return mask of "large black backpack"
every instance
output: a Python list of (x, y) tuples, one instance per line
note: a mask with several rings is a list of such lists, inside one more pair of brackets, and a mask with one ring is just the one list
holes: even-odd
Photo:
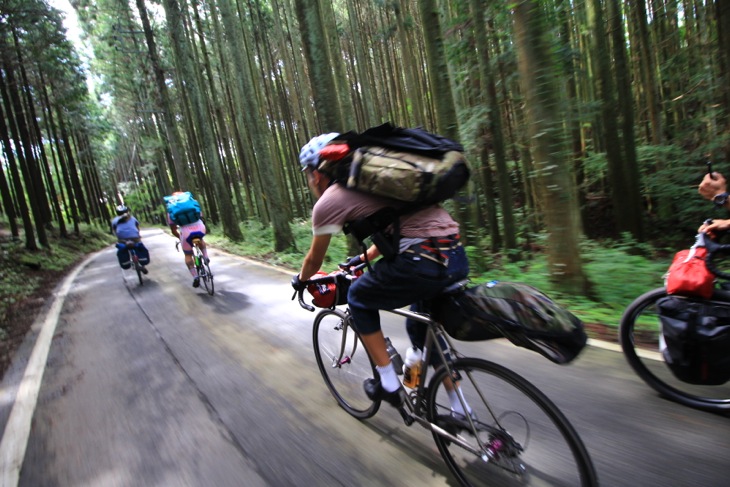
[[(467, 183), (470, 173), (461, 144), (442, 136), (427, 131), (422, 128), (405, 128), (386, 123), (360, 133), (348, 132), (339, 136), (329, 144), (346, 144), (350, 151), (341, 157), (322, 160), (318, 170), (327, 174), (340, 184), (354, 190), (398, 200), (399, 204), (357, 222), (349, 222), (344, 231), (351, 234), (360, 242), (373, 235), (376, 244), (386, 259), (392, 252), (393, 247), (397, 248), (399, 217), (451, 198)], [(386, 236), (382, 231), (389, 227), (392, 231)]]
[(404, 202), (411, 208), (417, 208), (437, 203), (453, 197), (468, 181), (470, 173), (460, 144), (445, 137), (431, 133), (421, 128), (402, 128), (387, 123), (359, 133), (349, 132), (339, 136), (329, 143), (338, 147), (347, 147), (345, 152), (336, 151), (330, 156), (325, 156), (327, 149), (320, 151), (322, 161), (318, 167), (319, 171), (327, 174), (336, 181), (351, 189)]

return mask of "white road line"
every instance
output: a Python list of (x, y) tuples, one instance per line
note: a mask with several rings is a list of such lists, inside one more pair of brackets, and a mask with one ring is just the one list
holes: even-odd
[(46, 315), (27, 365), (5, 428), (0, 446), (0, 486), (5, 487), (13, 487), (18, 485), (19, 476), (27, 446), (31, 426), (31, 422), (37, 402), (39, 391), (51, 344), (63, 304), (77, 275), (96, 255), (95, 252), (81, 263), (65, 279), (53, 302), (51, 307)]

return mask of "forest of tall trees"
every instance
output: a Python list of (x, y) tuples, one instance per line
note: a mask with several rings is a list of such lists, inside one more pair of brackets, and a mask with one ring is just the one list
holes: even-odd
[(535, 235), (544, 232), (550, 273), (565, 290), (582, 293), (589, 287), (579, 256), (580, 239), (627, 238), (636, 242), (661, 242), (684, 230), (695, 230), (710, 208), (695, 192), (708, 160), (730, 177), (730, 2), (719, 0), (93, 0), (71, 0), (94, 56), (87, 67), (65, 35), (60, 14), (44, 0), (0, 0), (0, 221), (30, 249), (48, 246), (47, 232), (52, 228), (63, 236), (78, 234), (80, 222), (106, 226), (113, 207), (123, 201), (144, 221), (157, 222), (162, 212), (162, 196), (178, 189), (190, 190), (200, 199), (209, 218), (231, 241), (242, 239), (240, 223), (252, 219), (272, 228), (276, 252), (294, 247), (291, 223), (308, 217), (312, 201), (297, 163), (299, 148), (315, 134), (363, 129), (388, 121), (400, 126), (421, 126), (462, 142), (474, 175), (462, 196), (446, 204), (457, 214), (469, 245), (516, 259), (533, 247)]

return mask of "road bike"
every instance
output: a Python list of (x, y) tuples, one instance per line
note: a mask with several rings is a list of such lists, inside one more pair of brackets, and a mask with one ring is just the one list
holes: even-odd
[[(493, 485), (549, 485), (598, 486), (597, 475), (588, 452), (577, 432), (557, 406), (540, 390), (518, 374), (500, 365), (479, 358), (467, 357), (458, 352), (442, 325), (425, 313), (395, 309), (388, 312), (427, 324), (427, 331), (422, 364), (430, 364), (432, 354), (436, 353), (438, 366), (421, 368), (416, 388), (407, 390), (407, 399), (398, 410), (406, 426), (416, 423), (430, 431), (441, 455), (454, 477), (464, 486)], [(362, 420), (372, 417), (379, 410), (380, 402), (369, 399), (363, 389), (363, 381), (378, 375), (374, 364), (365, 350), (348, 308), (322, 308), (314, 319), (312, 334), (315, 358), (324, 381), (340, 407), (352, 416)], [(355, 279), (353, 272), (344, 269), (342, 274), (314, 278), (302, 284), (328, 285), (335, 282), (338, 294), (346, 293), (344, 279)], [(457, 393), (463, 412), (471, 410), (471, 414), (456, 414), (451, 409), (448, 389)], [(465, 280), (443, 290), (444, 295), (462, 292), (466, 284)], [(301, 307), (313, 312), (316, 307), (304, 302), (303, 289), (296, 293)], [(340, 295), (335, 302), (342, 302)]]
[[(662, 287), (647, 292), (635, 299), (625, 310), (620, 321), (619, 336), (623, 353), (629, 364), (643, 381), (662, 396), (683, 405), (713, 412), (730, 412), (730, 383), (715, 385), (692, 384), (680, 379), (672, 372), (665, 358), (666, 341), (662, 329), (662, 322), (658, 306), (659, 301), (668, 296), (666, 288)], [(720, 287), (714, 287), (711, 299), (683, 297), (681, 299), (707, 307), (721, 307), (730, 305), (730, 290), (722, 288), (728, 284), (720, 283)], [(718, 269), (713, 263), (716, 255), (730, 252), (730, 245), (721, 245), (705, 238), (705, 245), (708, 252), (705, 263), (711, 272), (722, 279), (730, 279), (730, 275)]]
[(130, 240), (125, 241), (116, 243), (119, 249), (121, 245), (128, 251), (132, 265), (130, 267), (134, 268), (137, 275), (138, 279), (140, 285), (144, 285), (144, 283), (142, 275), (148, 273), (147, 269), (139, 262), (139, 258), (135, 249), (137, 242)]
[(209, 260), (204, 257), (202, 250), (200, 246), (201, 242), (201, 238), (194, 238), (192, 242), (194, 264), (201, 282), (210, 296), (214, 295), (214, 277), (209, 265)]
[[(199, 280), (201, 281), (208, 294), (212, 296), (214, 293), (214, 277), (209, 265), (209, 260), (204, 257), (201, 247), (201, 238), (197, 237), (192, 240), (193, 263), (196, 269)], [(179, 251), (180, 243), (180, 239), (176, 243), (176, 250)]]

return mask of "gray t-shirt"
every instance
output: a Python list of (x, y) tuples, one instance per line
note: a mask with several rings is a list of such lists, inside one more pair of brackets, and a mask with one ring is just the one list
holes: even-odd
[[(339, 184), (332, 184), (325, 191), (314, 206), (312, 215), (313, 235), (335, 234), (341, 231), (345, 223), (369, 216), (379, 210), (388, 207), (401, 208), (405, 203), (350, 190)], [(401, 216), (400, 233), (402, 237), (411, 239), (446, 236), (458, 233), (458, 225), (446, 211), (438, 205), (433, 205), (413, 213)]]

